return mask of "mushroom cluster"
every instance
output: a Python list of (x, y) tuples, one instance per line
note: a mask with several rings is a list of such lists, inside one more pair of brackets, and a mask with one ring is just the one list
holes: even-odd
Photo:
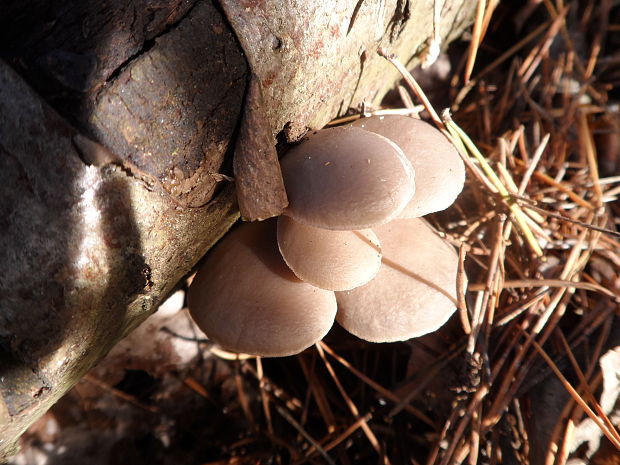
[(462, 189), (465, 177), (464, 165), (454, 147), (439, 131), (423, 121), (403, 116), (365, 117), (348, 126), (325, 129), (315, 132), (288, 152), (281, 161), (282, 172), (290, 205), (278, 219), (239, 225), (213, 248), (191, 285), (189, 293), (189, 307), (192, 317), (209, 338), (231, 351), (263, 356), (285, 356), (300, 352), (325, 336), (336, 319), (348, 332), (368, 341), (390, 342), (412, 338), (434, 331), (444, 324), (456, 309), (456, 281), (458, 257), (453, 247), (438, 235), (420, 216), (445, 209), (452, 204)]

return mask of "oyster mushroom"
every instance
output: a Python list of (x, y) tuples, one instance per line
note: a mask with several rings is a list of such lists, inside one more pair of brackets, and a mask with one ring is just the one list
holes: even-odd
[(430, 124), (415, 118), (398, 115), (363, 117), (350, 125), (381, 135), (389, 139), (399, 146), (414, 168), (416, 175), (416, 193), (398, 217), (404, 218), (414, 218), (446, 209), (453, 204), (463, 188), (465, 179), (465, 166), (456, 149), (441, 132)]
[(282, 173), (290, 205), (285, 209), (284, 214), (303, 224), (320, 228), (336, 230), (357, 230), (388, 222), (400, 214), (414, 194), (414, 170), (399, 147), (387, 138), (362, 129), (351, 127), (336, 127), (318, 131), (288, 152), (281, 161)]
[(366, 284), (351, 290), (337, 293), (338, 311), (336, 319), (346, 330), (363, 339), (373, 342), (392, 342), (420, 336), (436, 330), (444, 324), (455, 311), (457, 306), (456, 284), (457, 280), (458, 257), (453, 247), (443, 239), (422, 219), (398, 219), (373, 229), (382, 245), (382, 264), (376, 277)]
[(298, 279), (287, 266), (279, 253), (276, 241), (276, 221), (274, 219), (261, 222), (241, 224), (224, 237), (211, 251), (191, 284), (188, 296), (190, 315), (209, 338), (231, 351), (263, 356), (284, 356), (298, 353), (321, 339), (333, 325), (337, 305), (333, 292), (315, 287)]
[(285, 261), (298, 278), (320, 288), (332, 290), (345, 290), (354, 288), (364, 284), (373, 278), (377, 273), (381, 264), (381, 255), (379, 243), (375, 234), (369, 229), (357, 231), (337, 231), (322, 229), (304, 225), (286, 216), (280, 216), (278, 220), (278, 243), (280, 251)]

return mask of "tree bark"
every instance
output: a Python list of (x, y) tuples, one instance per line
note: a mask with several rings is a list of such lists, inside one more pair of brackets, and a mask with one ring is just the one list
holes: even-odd
[[(317, 128), (363, 102), (377, 103), (395, 82), (396, 72), (375, 53), (381, 45), (408, 61), (418, 53), (432, 33), (433, 1), (374, 0), (344, 1), (222, 0), (220, 5), (198, 0), (145, 0), (100, 2), (27, 0), (8, 2), (0, 27), (0, 127), (0, 461), (12, 452), (21, 433), (59, 398), (123, 336), (145, 319), (238, 217), (235, 187), (228, 179), (236, 140), (239, 199), (250, 219), (275, 215), (286, 205), (275, 157), (276, 142), (294, 142), (309, 128)], [(474, 1), (444, 0), (440, 32), (446, 42), (458, 36), (471, 22)], [(243, 171), (254, 162), (260, 168)]]

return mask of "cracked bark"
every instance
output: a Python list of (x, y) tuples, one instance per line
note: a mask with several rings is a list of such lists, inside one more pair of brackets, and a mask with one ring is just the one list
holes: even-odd
[[(373, 0), (340, 2), (263, 0), (222, 0), (220, 5), (198, 0), (144, 0), (97, 2), (78, 0), (18, 0), (6, 2), (0, 24), (0, 106), (0, 460), (10, 454), (20, 434), (126, 334), (147, 316), (238, 217), (234, 186), (218, 174), (230, 174), (232, 148), (250, 158), (236, 160), (240, 199), (250, 219), (277, 214), (285, 204), (274, 150), (276, 138), (295, 142), (308, 128), (316, 128), (361, 102), (377, 103), (398, 76), (374, 51), (381, 45), (408, 61), (432, 33), (432, 1)], [(445, 0), (440, 31), (445, 41), (455, 38), (471, 21), (474, 1)], [(263, 102), (242, 108), (250, 71)]]

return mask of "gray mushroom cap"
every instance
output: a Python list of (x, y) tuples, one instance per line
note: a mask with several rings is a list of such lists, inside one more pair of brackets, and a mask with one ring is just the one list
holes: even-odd
[(465, 166), (456, 149), (441, 132), (430, 124), (415, 118), (398, 115), (386, 115), (359, 119), (350, 125), (384, 136), (396, 143), (402, 150), (413, 166), (416, 174), (416, 191), (411, 200), (398, 217), (404, 218), (412, 218), (443, 210), (452, 205), (462, 190), (465, 182)]
[(339, 127), (320, 130), (289, 151), (281, 160), (282, 173), (289, 201), (289, 205), (284, 214), (303, 224), (320, 228), (336, 230), (358, 230), (385, 223), (398, 216), (412, 197), (415, 189), (413, 168), (398, 146), (386, 138), (365, 130), (351, 127)]
[(287, 216), (280, 216), (278, 220), (278, 245), (281, 253), (286, 263), (297, 276), (304, 281), (323, 289), (336, 290), (345, 290), (354, 288), (364, 284), (373, 278), (377, 273), (381, 264), (381, 254), (379, 242), (373, 231), (369, 229), (354, 231), (337, 231), (317, 228), (304, 225)]
[(209, 338), (231, 351), (264, 356), (282, 356), (296, 354), (318, 341), (327, 333), (333, 324), (336, 308), (334, 292), (317, 288), (298, 279), (287, 266), (279, 253), (276, 241), (276, 220), (241, 224), (224, 237), (212, 250), (191, 284), (188, 296), (190, 315)]
[(443, 239), (422, 219), (398, 219), (373, 229), (382, 245), (382, 264), (376, 277), (366, 284), (352, 290), (336, 293), (338, 305), (337, 321), (352, 334), (371, 342), (391, 342), (418, 337), (436, 330), (443, 325), (456, 310), (456, 290), (458, 257), (453, 247)]

